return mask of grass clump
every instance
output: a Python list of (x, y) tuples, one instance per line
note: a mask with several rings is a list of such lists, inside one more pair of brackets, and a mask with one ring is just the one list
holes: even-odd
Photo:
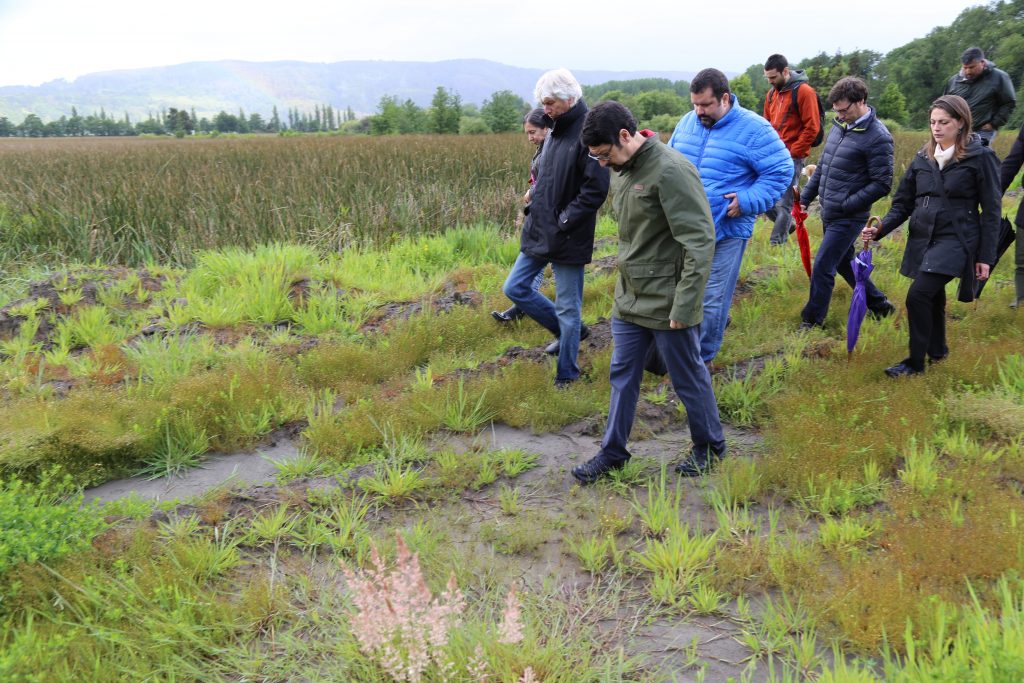
[(73, 484), (69, 475), (58, 478), (48, 472), (37, 484), (16, 479), (0, 480), (0, 577), (6, 576), (21, 563), (54, 562), (64, 556), (86, 549), (94, 536), (107, 527), (94, 505), (83, 506), (83, 495)]

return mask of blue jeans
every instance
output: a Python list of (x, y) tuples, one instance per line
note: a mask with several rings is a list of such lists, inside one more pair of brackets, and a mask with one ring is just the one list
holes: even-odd
[(740, 238), (725, 238), (716, 242), (715, 251), (708, 281), (705, 289), (703, 303), (703, 320), (700, 326), (701, 335), (700, 344), (701, 358), (706, 362), (713, 360), (717, 354), (721, 346), (747, 240)]
[[(837, 271), (852, 289), (856, 284), (850, 263), (854, 256), (854, 246), (860, 235), (864, 222), (857, 220), (845, 220), (826, 223), (823, 240), (816, 254), (812, 269), (809, 300), (801, 312), (802, 321), (819, 325), (823, 323), (827, 315), (834, 287)], [(866, 283), (867, 304), (868, 310), (875, 311), (888, 300), (869, 278)]]
[(655, 343), (667, 367), (675, 392), (685, 407), (694, 450), (711, 450), (715, 453), (723, 453), (726, 445), (709, 374), (699, 355), (699, 331), (696, 326), (678, 330), (653, 330), (613, 317), (612, 328), (614, 346), (610, 369), (611, 396), (607, 426), (601, 446), (601, 454), (616, 464), (631, 458), (626, 446), (632, 427), (642, 379), (646, 354), (650, 344)]
[(584, 266), (551, 263), (556, 285), (556, 298), (554, 303), (533, 288), (536, 277), (548, 264), (548, 260), (538, 259), (521, 252), (503, 286), (503, 293), (528, 316), (550, 331), (561, 340), (557, 362), (556, 381), (575, 380), (580, 374), (577, 359), (581, 326), (581, 316)]
[[(542, 269), (537, 275), (533, 283), (533, 287), (534, 291), (539, 291), (543, 283), (544, 277), (544, 273)], [(507, 312), (511, 316), (514, 318), (518, 312), (518, 307), (515, 303)]]

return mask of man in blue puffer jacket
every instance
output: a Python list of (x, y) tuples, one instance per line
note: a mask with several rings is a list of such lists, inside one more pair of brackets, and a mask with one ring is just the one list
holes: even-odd
[(704, 318), (701, 327), (701, 357), (709, 365), (720, 348), (743, 255), (757, 216), (773, 206), (790, 185), (793, 173), (793, 162), (785, 145), (769, 122), (755, 112), (743, 108), (730, 90), (727, 76), (717, 69), (704, 69), (695, 76), (690, 86), (690, 95), (694, 108), (681, 119), (668, 144), (686, 156), (698, 169), (715, 223), (716, 243), (712, 265), (703, 300)]
[[(817, 197), (820, 203), (824, 234), (813, 265), (809, 299), (802, 311), (801, 330), (822, 326), (829, 308), (837, 272), (854, 288), (855, 282), (851, 265), (855, 243), (870, 214), (873, 203), (890, 192), (893, 178), (894, 145), (892, 136), (867, 103), (867, 87), (861, 79), (854, 77), (843, 77), (832, 87), (828, 99), (837, 117), (828, 135), (822, 155), (814, 173), (802, 192), (800, 201), (804, 208)], [(890, 315), (896, 309), (869, 278), (866, 283), (868, 313), (876, 319)]]

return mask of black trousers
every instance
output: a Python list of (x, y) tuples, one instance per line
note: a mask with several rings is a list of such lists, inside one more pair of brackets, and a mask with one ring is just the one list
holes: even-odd
[(913, 281), (908, 291), (906, 302), (909, 325), (909, 357), (905, 362), (916, 370), (924, 370), (926, 355), (933, 360), (942, 358), (949, 352), (946, 344), (945, 313), (946, 298), (945, 287), (955, 276), (922, 272)]

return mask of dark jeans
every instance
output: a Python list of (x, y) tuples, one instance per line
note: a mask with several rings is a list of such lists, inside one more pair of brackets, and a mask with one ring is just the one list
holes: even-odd
[(610, 369), (611, 396), (607, 426), (601, 446), (601, 454), (614, 462), (624, 462), (631, 458), (626, 446), (631, 431), (640, 390), (647, 350), (652, 343), (656, 344), (665, 364), (677, 395), (685, 407), (694, 451), (710, 450), (720, 455), (726, 446), (710, 376), (700, 356), (700, 332), (698, 326), (677, 330), (653, 330), (613, 317), (612, 328), (614, 346)]
[[(821, 325), (827, 315), (835, 284), (835, 276), (838, 272), (852, 289), (856, 284), (850, 263), (854, 256), (854, 248), (863, 227), (863, 221), (832, 221), (825, 225), (824, 238), (816, 254), (812, 270), (809, 300), (801, 312), (802, 321)], [(887, 299), (869, 278), (866, 283), (867, 304), (868, 310), (873, 311), (883, 307)]]
[(925, 365), (925, 356), (938, 360), (948, 354), (945, 331), (945, 309), (946, 301), (945, 286), (952, 280), (953, 276), (934, 273), (920, 273), (913, 281), (908, 291), (906, 302), (909, 325), (909, 356), (905, 363), (917, 370), (923, 370)]

